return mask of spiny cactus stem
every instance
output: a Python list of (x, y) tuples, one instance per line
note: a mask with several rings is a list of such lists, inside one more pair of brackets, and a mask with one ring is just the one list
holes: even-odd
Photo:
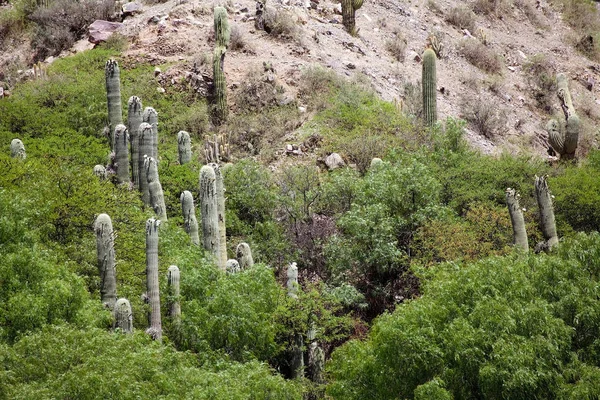
[(214, 169), (210, 166), (206, 165), (201, 168), (200, 175), (200, 197), (201, 215), (203, 235), (203, 247), (214, 255), (218, 266), (221, 267), (220, 256), (220, 244), (218, 210), (217, 198), (216, 177)]
[(423, 107), (423, 113), (425, 122), (427, 126), (433, 126), (437, 121), (437, 91), (436, 84), (437, 86), (436, 69), (436, 57), (435, 52), (429, 48), (425, 50), (423, 55), (422, 68), (422, 85)]
[(146, 265), (147, 293), (148, 301), (150, 305), (149, 322), (150, 327), (147, 332), (156, 340), (160, 342), (162, 339), (162, 329), (160, 307), (158, 268), (158, 241), (159, 237), (158, 232), (160, 221), (153, 218), (149, 218), (146, 223)]
[(559, 242), (556, 229), (552, 198), (547, 182), (547, 176), (535, 177), (535, 178), (535, 190), (540, 216), (540, 225), (543, 235), (546, 240), (547, 248), (550, 249)]
[(522, 209), (520, 207), (519, 201), (520, 195), (513, 189), (507, 187), (506, 194), (506, 199), (513, 230), (514, 245), (526, 252), (529, 250), (528, 242)]

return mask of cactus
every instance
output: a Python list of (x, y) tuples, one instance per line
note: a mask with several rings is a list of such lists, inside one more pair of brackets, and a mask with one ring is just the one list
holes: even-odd
[(160, 307), (158, 268), (158, 229), (161, 221), (151, 218), (146, 221), (146, 267), (147, 289), (147, 298), (150, 305), (149, 322), (149, 327), (146, 332), (155, 340), (162, 341), (162, 331)]
[(235, 259), (229, 259), (228, 261), (227, 259), (225, 271), (230, 274), (235, 274), (241, 271), (240, 265), (238, 261)]
[(323, 349), (319, 346), (317, 342), (312, 342), (310, 346), (309, 353), (309, 369), (310, 373), (309, 377), (314, 383), (320, 384), (324, 382), (325, 353), (324, 353)]
[(166, 209), (163, 191), (159, 178), (156, 160), (152, 157), (146, 157), (144, 165), (147, 177), (148, 185), (150, 206), (151, 206), (159, 219), (163, 222), (167, 221)]
[(142, 115), (143, 122), (148, 123), (152, 128), (152, 140), (151, 144), (152, 154), (146, 154), (152, 157), (158, 161), (158, 115), (155, 109), (151, 107), (146, 107)]
[[(106, 62), (105, 67), (106, 88), (107, 96), (108, 113), (109, 123), (108, 130), (110, 136), (118, 124), (123, 124), (121, 104), (120, 79), (120, 72), (117, 61), (111, 59)], [(114, 149), (114, 137), (109, 136), (111, 150)]]
[(229, 46), (230, 38), (230, 28), (228, 22), (228, 17), (226, 9), (219, 6), (214, 8), (214, 19), (215, 41), (215, 46), (227, 48)]
[(236, 252), (236, 257), (239, 264), (241, 270), (253, 267), (254, 263), (250, 247), (247, 243), (243, 242), (237, 245)]
[(224, 61), (226, 52), (226, 48), (222, 46), (219, 46), (214, 48), (213, 59), (213, 69), (214, 91), (213, 98), (214, 96), (214, 113), (213, 118), (216, 125), (220, 124), (227, 120), (228, 111), (226, 78), (224, 72)]
[(207, 163), (219, 163), (222, 161), (229, 161), (230, 151), (228, 136), (225, 133), (217, 135), (213, 135), (213, 140), (210, 139), (210, 136), (205, 136), (204, 144), (205, 148), (204, 150)]
[(514, 245), (527, 252), (529, 249), (523, 214), (519, 204), (520, 195), (513, 189), (507, 187), (506, 192), (506, 199), (511, 221), (513, 230)]
[(128, 138), (128, 133), (125, 125), (120, 124), (115, 127), (114, 136), (114, 147), (116, 166), (116, 170), (117, 182), (121, 184), (130, 182), (129, 177), (129, 167)]
[(553, 246), (558, 243), (558, 238), (556, 229), (552, 198), (547, 182), (547, 176), (537, 177), (536, 175), (535, 180), (535, 192), (539, 209), (540, 225), (544, 238), (546, 241), (543, 246), (543, 249), (551, 250)]
[(185, 131), (181, 131), (177, 133), (178, 149), (178, 160), (180, 165), (183, 165), (191, 161), (192, 156), (191, 147), (191, 142), (189, 133)]
[(102, 166), (104, 165), (96, 164), (93, 169), (93, 173), (102, 180), (105, 180), (107, 177), (107, 172), (106, 167)]
[(127, 299), (121, 298), (116, 301), (114, 309), (114, 329), (118, 329), (124, 333), (132, 333), (133, 329), (133, 324), (132, 311), (130, 303)]
[(203, 233), (203, 245), (205, 249), (213, 253), (219, 267), (221, 267), (220, 254), (218, 211), (217, 198), (216, 177), (214, 169), (210, 166), (206, 165), (201, 168), (199, 181), (200, 191), (201, 216)]
[(184, 230), (189, 234), (191, 241), (195, 246), (200, 244), (198, 232), (198, 224), (195, 211), (192, 194), (188, 191), (181, 192), (180, 200), (181, 204), (184, 223)]
[(437, 93), (436, 86), (436, 56), (434, 51), (430, 48), (427, 48), (423, 54), (422, 67), (422, 85), (423, 107), (423, 113), (425, 122), (427, 126), (433, 126), (437, 121), (437, 106), (436, 97)]
[(370, 169), (377, 168), (383, 164), (383, 163), (382, 159), (378, 158), (373, 158), (370, 163)]
[(288, 265), (287, 272), (287, 293), (289, 297), (297, 298), (298, 286), (298, 270), (297, 265), (294, 261)]
[(292, 341), (291, 356), (290, 365), (291, 379), (301, 379), (304, 375), (304, 357), (303, 350), (304, 344), (302, 335), (298, 333), (295, 333)]
[(222, 270), (226, 270), (226, 266), (225, 264), (227, 259), (226, 236), (225, 213), (225, 191), (222, 171), (218, 164), (212, 163), (210, 165), (213, 169), (215, 173), (216, 194), (217, 200), (218, 223), (219, 233), (219, 248), (220, 254), (219, 258), (220, 262), (219, 266)]
[(140, 98), (136, 96), (131, 96), (128, 101), (128, 113), (127, 128), (129, 133), (130, 145), (132, 180), (133, 184), (136, 189), (139, 189), (140, 181), (140, 164), (139, 160), (140, 156), (139, 145), (140, 125), (143, 123), (142, 114), (142, 104)]
[(358, 35), (358, 30), (356, 30), (355, 23), (355, 13), (363, 4), (363, 0), (341, 0), (342, 16), (342, 22), (347, 32), (354, 36)]
[(151, 157), (152, 151), (152, 146), (153, 134), (151, 125), (147, 123), (143, 123), (140, 125), (139, 138), (139, 146), (138, 150), (139, 152), (138, 161), (139, 169), (139, 189), (142, 195), (143, 204), (150, 205), (150, 201), (147, 176), (144, 164), (145, 160), (145, 157)]
[(19, 139), (14, 138), (11, 142), (10, 146), (11, 156), (13, 158), (17, 158), (24, 159), (26, 158), (26, 154), (25, 149), (23, 142)]
[(94, 229), (96, 236), (97, 258), (97, 264), (101, 282), (100, 287), (101, 301), (108, 309), (113, 310), (116, 299), (116, 274), (115, 263), (114, 240), (114, 235), (111, 218), (106, 214), (100, 214), (96, 219), (94, 225)]
[(574, 159), (578, 143), (580, 127), (580, 121), (575, 111), (568, 86), (568, 80), (565, 74), (560, 73), (556, 76), (558, 90), (557, 94), (561, 104), (565, 119), (565, 128), (561, 131), (559, 124), (555, 119), (551, 119), (548, 123), (546, 127), (549, 137), (549, 143), (556, 153), (559, 154), (561, 159), (568, 160)]
[(168, 293), (168, 316), (170, 317), (172, 322), (178, 322), (181, 317), (181, 310), (179, 298), (180, 296), (180, 272), (178, 267), (172, 264), (168, 269), (167, 273)]

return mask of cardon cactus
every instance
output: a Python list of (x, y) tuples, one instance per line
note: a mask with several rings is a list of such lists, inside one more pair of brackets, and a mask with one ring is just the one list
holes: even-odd
[(253, 267), (254, 263), (250, 247), (247, 243), (241, 242), (236, 248), (236, 257), (240, 267), (242, 270)]
[(544, 238), (546, 241), (540, 249), (549, 250), (558, 243), (558, 239), (553, 208), (552, 196), (549, 190), (547, 182), (547, 176), (537, 177), (536, 175), (535, 180), (535, 192), (539, 209), (540, 225)]
[(309, 358), (310, 360), (309, 371), (310, 369), (310, 379), (314, 382), (320, 384), (324, 382), (325, 353), (321, 347), (314, 341), (310, 346), (309, 352), (310, 352)]
[(433, 126), (437, 121), (437, 91), (436, 87), (437, 83), (436, 76), (436, 54), (431, 48), (427, 48), (423, 54), (422, 67), (422, 86), (423, 108), (423, 112), (424, 120), (427, 126)]
[(159, 284), (158, 271), (158, 242), (159, 236), (158, 232), (160, 221), (153, 218), (149, 218), (146, 223), (146, 260), (147, 296), (148, 302), (150, 306), (149, 321), (149, 327), (146, 332), (155, 340), (160, 342), (162, 338), (162, 330), (160, 306)]
[(181, 310), (179, 296), (180, 298), (180, 272), (178, 267), (172, 264), (168, 269), (167, 273), (168, 295), (168, 314), (172, 322), (178, 322), (181, 317)]
[(127, 127), (129, 132), (131, 161), (132, 181), (135, 188), (139, 189), (140, 174), (139, 170), (140, 166), (139, 159), (140, 155), (139, 148), (139, 142), (140, 126), (143, 122), (142, 115), (142, 104), (140, 98), (136, 96), (131, 96), (128, 101), (128, 114)]
[[(105, 71), (107, 99), (108, 111), (109, 125), (108, 127), (109, 135), (112, 135), (116, 126), (123, 123), (121, 104), (120, 79), (120, 72), (118, 64), (115, 60), (108, 60), (105, 65)], [(111, 149), (114, 149), (114, 137), (110, 136), (109, 142), (110, 140)]]
[(116, 301), (114, 309), (114, 329), (118, 329), (124, 333), (132, 333), (133, 329), (133, 319), (131, 306), (129, 301), (125, 298), (121, 298)]
[(184, 230), (189, 234), (191, 241), (194, 245), (200, 245), (198, 230), (198, 225), (193, 199), (192, 193), (188, 191), (181, 192), (180, 200), (182, 209), (182, 213), (184, 222)]
[(549, 137), (549, 144), (560, 157), (561, 159), (568, 160), (574, 159), (577, 147), (580, 128), (580, 121), (575, 111), (568, 86), (568, 79), (565, 74), (560, 73), (556, 76), (558, 89), (557, 93), (565, 119), (565, 124), (564, 129), (560, 129), (559, 122), (552, 118), (548, 123), (546, 127)]
[(230, 274), (234, 274), (240, 272), (241, 270), (240, 265), (238, 261), (234, 259), (228, 259), (226, 263), (226, 272)]
[(152, 157), (158, 160), (158, 115), (155, 109), (151, 107), (146, 107), (142, 115), (143, 122), (148, 123), (152, 128), (152, 153), (147, 155)]
[(228, 22), (228, 17), (226, 9), (219, 6), (214, 8), (214, 19), (215, 41), (215, 46), (217, 47), (221, 46), (226, 48), (229, 46), (230, 38), (230, 28)]
[(117, 182), (121, 184), (130, 182), (129, 175), (129, 163), (128, 140), (128, 133), (125, 125), (120, 124), (115, 127), (114, 136), (114, 146)]
[(106, 167), (102, 166), (104, 165), (96, 164), (93, 169), (93, 173), (102, 180), (105, 180), (107, 177), (107, 172)]
[(506, 192), (506, 200), (511, 221), (513, 230), (514, 244), (517, 247), (527, 252), (529, 250), (528, 241), (522, 209), (521, 208), (519, 202), (520, 195), (513, 189), (507, 187)]
[(159, 219), (163, 222), (167, 221), (166, 209), (163, 190), (159, 178), (156, 160), (152, 157), (145, 157), (145, 168), (148, 184), (150, 204)]
[(141, 193), (143, 203), (150, 206), (150, 201), (147, 176), (144, 164), (145, 162), (145, 157), (151, 157), (152, 151), (153, 134), (151, 125), (147, 123), (143, 123), (140, 125), (139, 136), (138, 160), (139, 170), (139, 189)]
[(113, 309), (117, 298), (116, 291), (116, 275), (115, 262), (114, 239), (114, 235), (111, 218), (106, 214), (100, 214), (96, 219), (94, 225), (94, 230), (96, 235), (97, 257), (97, 262), (100, 278), (100, 290), (102, 303), (109, 309)]
[(177, 133), (178, 149), (178, 160), (180, 165), (183, 165), (191, 161), (192, 157), (191, 146), (191, 141), (189, 133), (185, 131), (181, 131)]
[(222, 46), (218, 46), (214, 48), (213, 59), (213, 79), (214, 91), (213, 95), (214, 99), (214, 113), (213, 117), (215, 124), (220, 124), (227, 120), (228, 112), (226, 78), (224, 72), (224, 61), (226, 52), (226, 48)]
[(298, 286), (298, 270), (297, 265), (294, 261), (288, 265), (287, 272), (287, 292), (288, 296), (292, 297), (297, 298)]
[(356, 36), (358, 32), (355, 26), (355, 12), (363, 6), (363, 0), (341, 0), (342, 16), (342, 22), (347, 32), (351, 34), (352, 36)]
[(209, 164), (213, 169), (215, 173), (215, 179), (217, 199), (218, 224), (219, 230), (219, 244), (220, 254), (219, 258), (220, 262), (219, 266), (223, 270), (227, 269), (225, 265), (227, 259), (226, 236), (225, 213), (225, 191), (222, 171), (218, 164), (214, 163)]
[(304, 344), (302, 334), (296, 333), (293, 338), (291, 351), (290, 370), (292, 379), (301, 379), (304, 375), (304, 357), (303, 350)]
[(10, 145), (11, 157), (14, 158), (26, 159), (26, 155), (25, 148), (23, 142), (19, 139), (13, 139)]
[(200, 191), (200, 195), (201, 217), (203, 233), (203, 247), (214, 254), (218, 266), (221, 267), (220, 256), (220, 244), (217, 196), (216, 179), (215, 170), (210, 166), (206, 165), (201, 168), (199, 181)]

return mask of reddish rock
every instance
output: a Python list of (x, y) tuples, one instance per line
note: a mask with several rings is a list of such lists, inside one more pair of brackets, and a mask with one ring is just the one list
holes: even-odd
[(96, 20), (88, 27), (89, 35), (88, 40), (92, 43), (97, 44), (105, 41), (116, 31), (124, 24), (117, 22), (112, 22), (101, 20)]

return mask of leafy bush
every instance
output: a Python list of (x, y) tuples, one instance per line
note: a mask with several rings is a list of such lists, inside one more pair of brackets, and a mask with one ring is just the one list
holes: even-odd
[(441, 398), (448, 398), (448, 393), (457, 398), (555, 398), (564, 393), (598, 393), (592, 377), (598, 374), (598, 339), (592, 332), (600, 327), (600, 308), (594, 299), (598, 296), (600, 272), (600, 235), (596, 233), (587, 236), (583, 234), (562, 244), (554, 256), (511, 256), (490, 259), (469, 265), (446, 264), (424, 272), (425, 283), (422, 298), (399, 305), (394, 313), (379, 317), (366, 341), (351, 341), (335, 351), (329, 368), (333, 380), (327, 392), (334, 398), (347, 399), (391, 399), (423, 396), (424, 391), (435, 390)]

